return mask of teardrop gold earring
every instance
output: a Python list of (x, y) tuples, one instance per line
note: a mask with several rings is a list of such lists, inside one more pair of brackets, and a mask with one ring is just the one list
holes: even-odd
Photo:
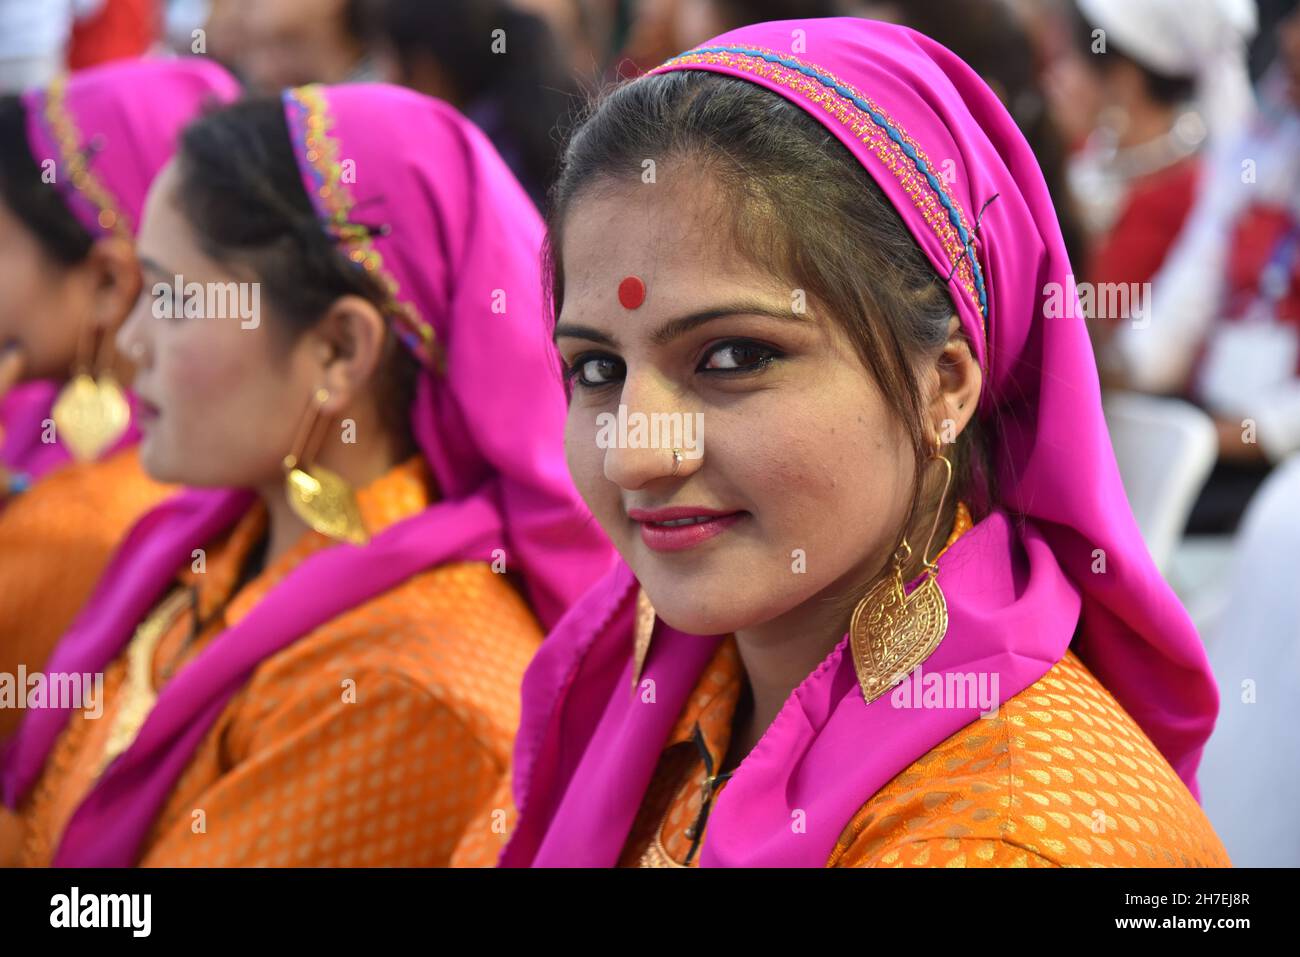
[[(81, 462), (94, 461), (125, 434), (130, 424), (130, 408), (124, 392), (105, 360), (106, 348), (111, 336), (105, 332), (98, 346), (87, 349), (87, 332), (93, 339), (94, 329), (91, 323), (89, 329), (84, 325), (79, 336), (73, 376), (62, 388), (52, 408), (51, 414), (56, 432), (75, 460)], [(86, 363), (86, 351), (94, 353), (92, 363)]]
[(904, 592), (903, 570), (913, 554), (905, 536), (895, 553), (893, 570), (870, 590), (855, 608), (850, 625), (850, 640), (854, 666), (865, 701), (869, 704), (884, 693), (931, 654), (943, 639), (949, 625), (946, 601), (936, 579), (937, 566), (929, 556), (952, 479), (952, 463), (942, 452), (942, 439), (936, 435), (935, 451), (931, 457), (941, 459), (946, 469), (945, 482), (922, 560), (925, 578), (909, 595)]
[(328, 390), (320, 388), (315, 393), (305, 416), (292, 450), (283, 460), (286, 477), (286, 495), (292, 510), (312, 529), (332, 539), (359, 545), (368, 542), (369, 538), (353, 489), (347, 481), (336, 473), (312, 461), (323, 438), (324, 430), (317, 436), (322, 407), (329, 398)]

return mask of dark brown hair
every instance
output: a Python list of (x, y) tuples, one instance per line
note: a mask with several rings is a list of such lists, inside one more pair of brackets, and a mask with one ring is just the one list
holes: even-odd
[(71, 266), (83, 261), (90, 253), (94, 240), (89, 231), (78, 221), (57, 189), (43, 180), (41, 170), (29, 147), (26, 127), (27, 111), (18, 94), (0, 96), (0, 200), (36, 239), (44, 253), (54, 262), (63, 266)]
[[(562, 251), (565, 217), (583, 191), (606, 184), (639, 179), (644, 158), (653, 157), (660, 168), (672, 160), (713, 178), (735, 213), (729, 228), (737, 249), (754, 262), (788, 278), (845, 328), (859, 355), (910, 436), (920, 477), (932, 448), (917, 371), (935, 360), (946, 342), (954, 308), (943, 277), (937, 275), (902, 220), (862, 165), (819, 121), (786, 99), (743, 80), (697, 71), (676, 71), (644, 77), (615, 87), (594, 104), (570, 140), (550, 196), (545, 260), (551, 316), (558, 316), (566, 290)], [(976, 522), (989, 510), (993, 495), (983, 434), (973, 418), (948, 454), (955, 476), (945, 509), (949, 520), (957, 498), (967, 501)], [(918, 488), (902, 528), (910, 528), (922, 507)]]

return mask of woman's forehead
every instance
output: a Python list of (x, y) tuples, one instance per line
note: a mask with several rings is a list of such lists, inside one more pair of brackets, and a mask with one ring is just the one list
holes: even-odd
[[(724, 201), (712, 187), (665, 187), (631, 185), (589, 193), (574, 203), (565, 219), (562, 254), (565, 283), (564, 316), (574, 318), (592, 311), (605, 315), (613, 307), (638, 319), (663, 319), (668, 312), (698, 307), (702, 299), (753, 298), (777, 308), (790, 305), (795, 284), (754, 263), (736, 245)], [(633, 311), (620, 302), (619, 289), (629, 277), (639, 281), (643, 289), (642, 304)]]

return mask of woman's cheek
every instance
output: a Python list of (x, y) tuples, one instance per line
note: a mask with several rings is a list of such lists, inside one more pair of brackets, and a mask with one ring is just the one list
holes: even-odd
[[(219, 424), (230, 409), (238, 407), (241, 399), (246, 399), (251, 386), (247, 363), (252, 358), (248, 349), (241, 353), (231, 349), (223, 338), (211, 334), (213, 330), (201, 328), (198, 324), (208, 320), (192, 320), (192, 326), (170, 330), (158, 343), (159, 380), (166, 393), (163, 399), (169, 412), (176, 412), (177, 425), (181, 419), (198, 434), (219, 435), (224, 431)], [(276, 410), (266, 409), (262, 414), (269, 414)], [(252, 423), (244, 422), (244, 428), (250, 427)]]
[[(887, 422), (877, 411), (864, 406), (863, 396), (856, 390), (843, 395), (821, 394), (808, 403), (786, 403), (783, 410), (773, 410), (761, 420), (767, 423), (745, 457), (749, 491), (757, 503), (758, 512), (767, 534), (793, 548), (803, 548), (808, 554), (819, 551), (830, 564), (838, 565), (852, 556), (838, 554), (846, 543), (854, 553), (879, 534), (888, 521), (887, 512), (897, 491), (897, 461), (886, 438)], [(860, 409), (857, 415), (845, 415), (845, 409)], [(845, 530), (854, 530), (846, 539)]]
[(617, 505), (618, 499), (617, 490), (604, 476), (604, 453), (596, 444), (595, 412), (571, 405), (565, 426), (565, 447), (566, 461), (575, 486), (594, 517), (603, 525), (607, 522), (611, 496)]

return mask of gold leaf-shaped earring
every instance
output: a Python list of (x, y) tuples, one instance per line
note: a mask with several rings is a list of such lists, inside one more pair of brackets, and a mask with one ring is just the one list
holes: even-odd
[(88, 371), (83, 360), (85, 351), (85, 331), (78, 342), (76, 372), (60, 391), (51, 412), (57, 434), (77, 462), (94, 461), (125, 434), (130, 424), (130, 408), (123, 390), (111, 372), (104, 368), (103, 353), (107, 335), (99, 348), (94, 371)]
[(329, 397), (328, 390), (318, 389), (308, 410), (306, 429), (301, 427), (293, 451), (282, 460), (286, 474), (286, 495), (291, 508), (310, 528), (332, 539), (360, 545), (368, 542), (369, 538), (353, 488), (347, 481), (336, 473), (318, 464), (307, 465), (309, 444), (317, 431), (321, 408)]
[(78, 373), (61, 390), (54, 404), (51, 414), (57, 433), (76, 461), (86, 462), (95, 460), (122, 437), (129, 426), (130, 408), (123, 391), (111, 374), (104, 374), (97, 379), (86, 373)]
[(930, 656), (945, 636), (949, 624), (946, 602), (936, 577), (937, 565), (928, 558), (952, 476), (951, 461), (936, 449), (935, 455), (945, 463), (947, 476), (926, 549), (922, 557), (925, 578), (909, 595), (905, 591), (902, 572), (913, 552), (905, 537), (895, 554), (892, 572), (870, 589), (854, 610), (850, 626), (850, 644), (855, 669), (865, 701), (869, 704)]

